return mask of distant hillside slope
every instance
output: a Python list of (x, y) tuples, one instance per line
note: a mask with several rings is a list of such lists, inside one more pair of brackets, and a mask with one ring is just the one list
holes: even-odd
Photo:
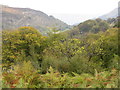
[(70, 26), (65, 23), (57, 19), (52, 16), (48, 16), (48, 15), (40, 11), (35, 10), (27, 8), (15, 8), (2, 5), (1, 4), (2, 8), (2, 28), (5, 29), (13, 29), (23, 26), (31, 26), (39, 30), (41, 30), (39, 31), (43, 33), (45, 32), (49, 29), (47, 28), (54, 27), (55, 27), (59, 29), (59, 30), (63, 30), (69, 27)]
[(71, 38), (76, 37), (78, 38), (79, 36), (86, 35), (88, 33), (97, 33), (102, 31), (103, 32), (104, 32), (108, 29), (114, 27), (116, 23), (116, 19), (115, 18), (107, 20), (103, 20), (99, 18), (98, 18), (94, 20), (91, 19), (87, 20), (86, 21), (79, 24), (73, 27), (71, 30), (65, 32), (68, 33)]
[(106, 20), (109, 18), (114, 18), (118, 17), (118, 8), (117, 8), (113, 10), (107, 14), (104, 15), (99, 17), (100, 18)]

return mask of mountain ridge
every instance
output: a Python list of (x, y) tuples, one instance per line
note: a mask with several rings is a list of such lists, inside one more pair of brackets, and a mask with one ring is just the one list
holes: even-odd
[(2, 28), (5, 29), (13, 29), (18, 28), (22, 26), (31, 26), (37, 29), (41, 32), (43, 33), (49, 30), (47, 29), (50, 28), (55, 27), (60, 30), (65, 30), (63, 29), (69, 28), (69, 25), (68, 25), (62, 21), (50, 15), (51, 16), (49, 16), (43, 12), (41, 11), (36, 10), (28, 8), (20, 8), (10, 7), (5, 5), (1, 5), (2, 7)]
[[(105, 20), (106, 20), (110, 18), (114, 18), (118, 17), (118, 8), (113, 9), (111, 12), (110, 12), (101, 16), (98, 17), (102, 19)], [(120, 7), (119, 8), (120, 10)]]

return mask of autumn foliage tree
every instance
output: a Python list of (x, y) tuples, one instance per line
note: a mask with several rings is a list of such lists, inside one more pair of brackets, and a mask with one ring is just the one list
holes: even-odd
[(43, 43), (46, 38), (46, 37), (41, 35), (37, 30), (31, 27), (22, 27), (16, 30), (10, 31), (7, 30), (3, 31), (3, 48), (2, 46), (3, 52), (3, 62), (4, 66), (11, 66), (13, 64), (19, 63), (24, 60), (31, 60), (34, 64), (35, 66), (38, 65), (38, 61), (41, 61), (42, 57), (42, 55), (41, 54), (45, 46), (44, 47)]

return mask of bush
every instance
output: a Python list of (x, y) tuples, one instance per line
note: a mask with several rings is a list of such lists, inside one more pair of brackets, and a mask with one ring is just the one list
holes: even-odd
[[(51, 67), (49, 69), (46, 74), (38, 74), (37, 71), (33, 71), (35, 70), (31, 67), (30, 62), (25, 62), (24, 64), (25, 66), (22, 66), (23, 71), (21, 70), (21, 66), (17, 66), (17, 69), (9, 73), (3, 73), (3, 78), (2, 83), (3, 83), (2, 87), (5, 88), (117, 88), (118, 86), (118, 71), (114, 69), (110, 72), (106, 71), (98, 73), (95, 69), (96, 74), (92, 75), (88, 73), (76, 74), (78, 73), (73, 73), (73, 75), (67, 74), (69, 73), (64, 73), (62, 74), (55, 70)], [(30, 67), (28, 67), (26, 68), (26, 64), (30, 65)], [(25, 73), (22, 72), (24, 71)], [(18, 71), (19, 70), (21, 71)]]

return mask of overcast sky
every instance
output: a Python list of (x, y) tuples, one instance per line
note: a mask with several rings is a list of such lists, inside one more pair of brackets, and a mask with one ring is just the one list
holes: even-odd
[(14, 7), (33, 8), (31, 9), (39, 10), (49, 15), (52, 15), (56, 17), (57, 18), (62, 19), (60, 20), (67, 22), (65, 23), (71, 24), (79, 22), (80, 20), (83, 21), (87, 19), (92, 18), (103, 15), (104, 14), (105, 14), (118, 7), (118, 4), (119, 0), (0, 0), (0, 4), (6, 5)]

